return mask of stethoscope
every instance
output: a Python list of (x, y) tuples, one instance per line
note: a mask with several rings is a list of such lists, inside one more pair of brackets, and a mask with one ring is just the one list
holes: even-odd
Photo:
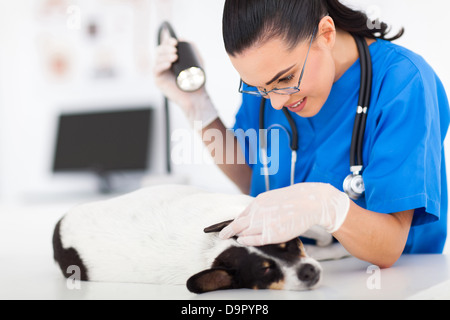
[[(344, 180), (343, 187), (344, 192), (353, 200), (357, 200), (365, 193), (365, 188), (362, 173), (364, 169), (363, 160), (363, 145), (368, 111), (371, 99), (372, 77), (372, 62), (369, 48), (364, 38), (359, 36), (353, 35), (357, 45), (360, 58), (361, 68), (361, 83), (357, 110), (354, 127), (352, 135), (350, 151), (350, 170), (351, 174)], [(266, 133), (273, 129), (278, 128), (283, 130), (289, 137), (291, 153), (290, 185), (294, 185), (295, 171), (299, 146), (298, 141), (298, 130), (291, 113), (284, 107), (283, 112), (288, 121), (291, 131), (291, 135), (284, 126), (276, 124), (264, 130), (265, 111), (266, 99), (262, 98), (260, 109), (260, 142), (261, 154), (266, 191), (270, 191), (270, 185), (267, 150), (267, 140)]]

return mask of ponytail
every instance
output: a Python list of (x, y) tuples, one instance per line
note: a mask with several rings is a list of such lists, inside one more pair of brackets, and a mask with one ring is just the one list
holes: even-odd
[(364, 12), (353, 10), (343, 4), (338, 0), (323, 0), (324, 4), (328, 13), (334, 21), (336, 28), (346, 31), (353, 34), (373, 39), (377, 39), (377, 38), (385, 40), (392, 41), (399, 39), (404, 33), (403, 27), (395, 36), (387, 38), (387, 34), (391, 31), (389, 27), (386, 23), (377, 20), (372, 22)]

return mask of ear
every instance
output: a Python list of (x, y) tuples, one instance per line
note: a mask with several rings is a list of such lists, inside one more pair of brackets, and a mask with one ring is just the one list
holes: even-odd
[(215, 233), (220, 232), (226, 227), (234, 221), (235, 220), (230, 220), (228, 221), (222, 222), (211, 226), (204, 229), (204, 232), (207, 233)]
[(334, 21), (330, 16), (323, 17), (319, 24), (318, 35), (321, 35), (320, 39), (323, 41), (326, 46), (330, 48), (330, 49), (334, 47), (336, 39), (336, 29)]
[(197, 294), (202, 293), (219, 290), (232, 289), (232, 282), (233, 278), (232, 271), (221, 268), (214, 268), (212, 269), (205, 270), (191, 277), (187, 282), (187, 286), (188, 290), (192, 292)]

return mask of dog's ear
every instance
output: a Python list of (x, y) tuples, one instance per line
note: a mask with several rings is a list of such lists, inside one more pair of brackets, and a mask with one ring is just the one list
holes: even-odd
[(235, 220), (228, 220), (230, 221), (225, 221), (211, 226), (204, 229), (204, 232), (207, 233), (215, 233), (220, 232), (226, 227), (234, 221)]
[(189, 278), (186, 284), (189, 291), (199, 294), (213, 291), (220, 290), (232, 289), (233, 277), (233, 272), (229, 270), (222, 268), (213, 268), (211, 269), (205, 270)]

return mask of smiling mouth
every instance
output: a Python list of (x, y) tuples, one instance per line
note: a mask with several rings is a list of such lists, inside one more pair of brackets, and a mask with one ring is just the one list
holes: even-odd
[(302, 111), (306, 104), (307, 97), (306, 97), (301, 100), (291, 105), (287, 106), (284, 106), (292, 112), (298, 112)]
[(306, 97), (296, 103), (292, 105), (288, 106), (285, 107), (289, 108), (294, 109), (300, 106), (306, 98)]

